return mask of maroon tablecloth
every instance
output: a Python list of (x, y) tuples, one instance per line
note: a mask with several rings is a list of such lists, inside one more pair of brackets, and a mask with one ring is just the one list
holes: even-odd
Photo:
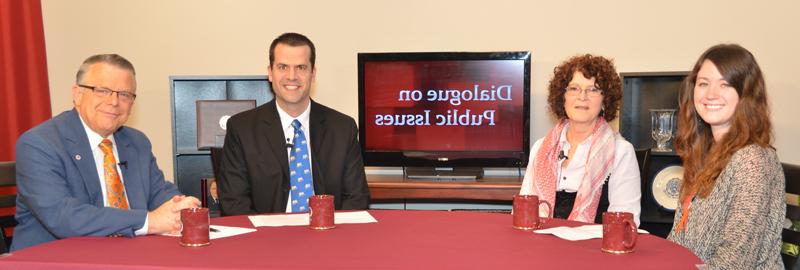
[[(532, 269), (694, 269), (701, 261), (687, 249), (655, 236), (641, 234), (634, 253), (621, 255), (608, 254), (600, 251), (601, 239), (570, 242), (551, 235), (541, 235), (513, 229), (510, 215), (497, 213), (383, 210), (370, 212), (379, 223), (359, 224), (339, 224), (334, 230), (316, 231), (303, 226), (279, 227), (261, 227), (254, 233), (213, 240), (210, 246), (192, 248), (179, 246), (177, 237), (153, 236), (130, 238), (84, 237), (61, 240), (22, 250), (0, 259), (0, 269), (294, 269), (317, 269), (321, 268), (344, 269)], [(245, 216), (212, 219), (212, 224), (253, 228)], [(564, 220), (550, 220), (544, 227), (582, 224)]]

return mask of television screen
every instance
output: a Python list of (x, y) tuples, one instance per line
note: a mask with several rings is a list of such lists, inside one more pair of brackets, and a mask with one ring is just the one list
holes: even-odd
[(488, 52), (484, 53), (360, 53), (358, 57), (359, 91), (359, 116), (360, 138), (366, 166), (501, 167), (525, 166), (527, 160), (529, 128), (530, 52)]

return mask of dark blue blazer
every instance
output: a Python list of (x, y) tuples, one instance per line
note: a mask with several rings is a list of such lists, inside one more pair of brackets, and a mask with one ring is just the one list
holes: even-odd
[(148, 211), (153, 210), (180, 192), (174, 185), (165, 181), (162, 171), (158, 167), (148, 139), (142, 132), (128, 127), (122, 127), (114, 133), (120, 162), (124, 161), (128, 164), (120, 168), (131, 210), (126, 210), (104, 207), (100, 181), (86, 132), (75, 109), (62, 113), (24, 133), (16, 142), (16, 172), (18, 193), (16, 218), (19, 224), (15, 229), (11, 250), (13, 251), (63, 238), (81, 236), (106, 236), (111, 235), (134, 236), (135, 231), (143, 227)]

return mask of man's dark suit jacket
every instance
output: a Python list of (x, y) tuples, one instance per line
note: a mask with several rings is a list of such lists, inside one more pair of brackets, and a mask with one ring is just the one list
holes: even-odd
[[(223, 215), (240, 215), (244, 214), (285, 212), (290, 189), (287, 147), (283, 126), (279, 117), (275, 100), (254, 109), (240, 113), (230, 118), (228, 122), (218, 185), (221, 211)], [(369, 195), (359, 143), (357, 137), (358, 131), (354, 120), (350, 117), (317, 103), (312, 100), (310, 110), (310, 133), (313, 181), (315, 194), (326, 194), (335, 195), (335, 209), (367, 209), (369, 202)]]
[(130, 210), (105, 207), (97, 169), (87, 135), (75, 109), (62, 113), (24, 133), (18, 140), (16, 146), (16, 172), (18, 192), (16, 218), (19, 224), (15, 229), (11, 250), (16, 250), (68, 237), (83, 236), (104, 236), (113, 235), (134, 236), (135, 231), (143, 227), (148, 211), (155, 209), (175, 195), (180, 195), (176, 186), (166, 181), (152, 153), (151, 144), (145, 135), (139, 131), (128, 127), (121, 127), (114, 134), (119, 160), (126, 163), (121, 170)]

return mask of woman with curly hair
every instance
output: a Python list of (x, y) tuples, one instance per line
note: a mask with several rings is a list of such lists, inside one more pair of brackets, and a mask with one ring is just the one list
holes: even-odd
[[(550, 110), (558, 120), (556, 126), (544, 137), (534, 143), (520, 193), (536, 195), (553, 205), (553, 217), (579, 221), (599, 223), (602, 211), (631, 212), (634, 216), (635, 222), (639, 224), (641, 190), (640, 176), (633, 146), (611, 128), (608, 122), (616, 118), (622, 94), (621, 81), (612, 62), (606, 58), (587, 54), (573, 57), (554, 69), (554, 76), (549, 83), (548, 105)], [(546, 206), (541, 206), (539, 215), (545, 215)]]
[(786, 211), (784, 197), (785, 181), (781, 165), (774, 148), (771, 144), (772, 137), (765, 83), (759, 67), (753, 55), (743, 47), (733, 44), (720, 44), (712, 47), (702, 54), (683, 83), (679, 98), (678, 131), (675, 145), (684, 165), (684, 178), (680, 194), (681, 207), (676, 211), (675, 220), (669, 239), (690, 249), (712, 269), (783, 269), (780, 253), (782, 225)]

